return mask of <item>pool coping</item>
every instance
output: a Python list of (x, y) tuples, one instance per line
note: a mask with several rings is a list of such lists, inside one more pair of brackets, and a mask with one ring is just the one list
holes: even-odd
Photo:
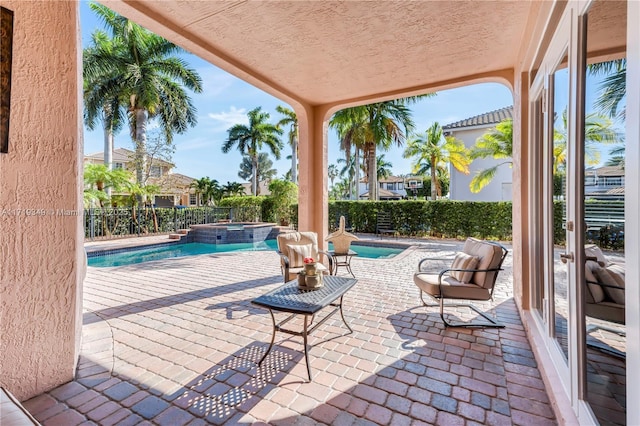
[(130, 245), (111, 249), (107, 249), (99, 247), (94, 248), (85, 246), (85, 251), (87, 255), (87, 258), (92, 258), (105, 256), (144, 249), (149, 249), (162, 247), (172, 245), (178, 245), (185, 244), (188, 242), (180, 238), (180, 240), (168, 240), (164, 242), (156, 243), (145, 243), (138, 245)]
[[(157, 248), (173, 245), (189, 244), (188, 239), (182, 238), (179, 240), (174, 240), (168, 239), (162, 242), (154, 242), (146, 243), (142, 242), (137, 245), (128, 245), (115, 248), (106, 248), (98, 246), (94, 247), (87, 247), (85, 244), (85, 251), (88, 258), (102, 257), (132, 251)], [(365, 239), (352, 243), (353, 246), (381, 247), (402, 249), (404, 250), (390, 258), (359, 258), (361, 259), (382, 261), (380, 260), (392, 260), (405, 255), (408, 249), (415, 246), (415, 244), (406, 242), (382, 240), (380, 241)]]

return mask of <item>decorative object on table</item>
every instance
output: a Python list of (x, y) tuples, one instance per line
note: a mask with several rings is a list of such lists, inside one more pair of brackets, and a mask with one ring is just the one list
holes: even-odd
[(322, 271), (318, 267), (318, 263), (314, 258), (310, 257), (306, 257), (304, 260), (304, 266), (305, 284), (307, 288), (313, 288), (313, 289), (322, 287)]
[(0, 153), (8, 153), (9, 133), (10, 100), (11, 90), (12, 54), (13, 28), (13, 21), (14, 13), (10, 10), (0, 6)]
[(322, 273), (320, 273), (316, 275), (306, 275), (306, 287), (309, 289), (318, 289), (322, 287), (323, 285), (323, 277)]
[(334, 252), (337, 254), (345, 254), (349, 252), (351, 242), (359, 239), (358, 237), (350, 233), (345, 230), (345, 216), (340, 217), (339, 229), (335, 232), (329, 235), (325, 240), (331, 242), (334, 247)]
[(304, 259), (304, 271), (306, 275), (316, 275), (318, 270), (317, 266), (317, 262), (311, 257), (307, 257), (305, 258)]
[(298, 279), (297, 277), (298, 283), (298, 287), (302, 288), (306, 288), (306, 276), (305, 271), (300, 271), (298, 274)]

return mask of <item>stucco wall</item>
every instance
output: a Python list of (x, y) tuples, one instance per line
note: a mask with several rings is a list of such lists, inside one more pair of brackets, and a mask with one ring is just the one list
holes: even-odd
[(82, 149), (79, 97), (78, 15), (76, 1), (39, 1), (1, 0), (1, 5), (14, 11), (13, 65), (9, 153), (0, 155), (0, 277), (2, 284), (0, 320), (0, 382), (22, 400), (73, 379), (80, 336), (82, 290), (81, 284), (85, 269), (80, 209)]
[[(470, 166), (470, 173), (466, 175), (453, 169), (451, 173), (450, 194), (450, 199), (454, 200), (475, 201), (512, 201), (511, 189), (512, 175), (512, 169), (507, 165), (503, 165), (499, 167), (493, 180), (478, 193), (472, 193), (469, 188), (469, 184), (478, 171), (489, 168), (508, 160), (496, 160), (492, 158), (474, 160)], [(456, 138), (462, 140), (467, 148), (474, 146), (477, 139), (490, 130), (491, 126), (486, 128), (478, 128), (454, 131), (452, 133)]]

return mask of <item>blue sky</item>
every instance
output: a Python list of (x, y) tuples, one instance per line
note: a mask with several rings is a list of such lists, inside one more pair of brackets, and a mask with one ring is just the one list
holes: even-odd
[[(184, 57), (203, 79), (204, 91), (200, 94), (190, 94), (198, 111), (198, 124), (184, 134), (174, 136), (176, 148), (172, 160), (176, 166), (174, 171), (196, 178), (208, 176), (222, 183), (229, 181), (243, 181), (237, 175), (242, 157), (236, 150), (224, 155), (220, 149), (227, 136), (227, 129), (237, 123), (246, 123), (246, 112), (258, 106), (271, 114), (272, 122), (277, 122), (280, 116), (275, 112), (276, 105), (287, 105), (274, 97), (223, 71), (194, 55), (189, 54)], [(434, 120), (443, 125), (511, 105), (513, 100), (510, 90), (504, 86), (493, 82), (439, 92), (434, 96), (411, 106), (417, 132), (424, 133)], [(83, 47), (88, 45), (91, 33), (97, 28), (103, 28), (102, 24), (88, 7), (87, 2), (81, 1), (80, 6)], [(403, 148), (395, 147), (385, 153), (385, 160), (391, 162), (393, 174), (406, 174), (411, 172), (410, 160), (402, 158)], [(103, 151), (103, 136), (102, 129), (91, 132), (85, 129), (84, 138), (84, 148), (85, 154)], [(329, 130), (329, 163), (334, 165), (341, 154), (338, 148), (338, 140), (334, 131)], [(280, 178), (290, 169), (290, 160), (285, 159), (290, 153), (290, 148), (285, 146), (281, 160), (274, 162)], [(115, 147), (133, 148), (128, 131), (124, 130), (115, 137)]]

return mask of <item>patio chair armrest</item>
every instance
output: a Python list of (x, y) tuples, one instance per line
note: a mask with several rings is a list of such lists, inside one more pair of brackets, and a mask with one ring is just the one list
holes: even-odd
[(334, 260), (333, 256), (323, 250), (318, 249), (318, 254), (322, 254), (323, 255), (328, 259), (329, 265), (329, 274), (331, 275), (333, 274), (334, 264)]
[(281, 263), (281, 267), (284, 278), (284, 281), (287, 282), (289, 274), (290, 262), (288, 258), (285, 254), (280, 251), (277, 251), (280, 257)]
[(277, 251), (281, 259), (281, 263), (282, 263), (284, 267), (289, 268), (290, 262), (287, 256), (283, 253), (279, 251)]

